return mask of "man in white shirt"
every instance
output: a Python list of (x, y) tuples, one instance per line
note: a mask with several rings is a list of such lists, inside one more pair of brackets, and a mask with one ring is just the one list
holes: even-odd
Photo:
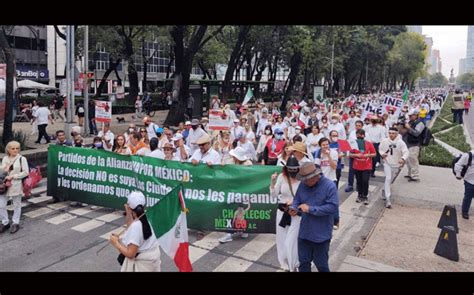
[(98, 138), (99, 137), (102, 139), (104, 150), (111, 151), (112, 151), (115, 136), (114, 135), (110, 130), (110, 124), (108, 123), (104, 123), (103, 128), (98, 134)]
[(159, 149), (158, 148), (158, 142), (159, 142), (158, 138), (154, 137), (156, 138), (151, 139), (149, 143), (151, 152), (147, 154), (146, 155), (146, 156), (161, 159), (163, 160), (165, 158), (165, 154)]
[(367, 136), (366, 140), (372, 142), (376, 151), (377, 151), (376, 157), (372, 158), (372, 170), (371, 177), (375, 177), (374, 173), (376, 168), (376, 164), (381, 162), (380, 161), (380, 155), (378, 151), (380, 142), (382, 141), (382, 139), (386, 137), (386, 129), (382, 126), (379, 123), (379, 118), (375, 115), (371, 117), (371, 125), (364, 127), (365, 133), (366, 131)]
[(172, 139), (174, 145), (177, 149), (175, 153), (175, 158), (178, 159), (183, 162), (188, 160), (189, 156), (191, 155), (191, 151), (189, 147), (184, 144), (184, 140), (182, 134), (178, 133), (176, 133)]
[(155, 131), (158, 127), (159, 126), (154, 123), (153, 123), (150, 117), (145, 117), (143, 120), (143, 122), (145, 126), (147, 131), (148, 139), (150, 140), (157, 137)]
[(44, 137), (47, 143), (50, 143), (50, 139), (46, 131), (46, 128), (48, 124), (48, 118), (52, 125), (53, 124), (54, 124), (53, 118), (52, 118), (50, 110), (46, 107), (44, 106), (42, 102), (38, 102), (39, 107), (36, 111), (36, 115), (35, 117), (31, 123), (32, 124), (36, 123), (38, 127), (38, 132), (39, 132), (37, 141), (35, 143), (39, 144), (41, 143), (41, 139)]
[(240, 123), (239, 119), (235, 119), (233, 122), (233, 126), (230, 129), (230, 141), (232, 141), (232, 142), (237, 140), (241, 137), (242, 137), (245, 132), (245, 130), (241, 125), (240, 127)]
[(320, 166), (323, 173), (325, 177), (326, 177), (335, 183), (337, 182), (336, 171), (338, 158), (338, 154), (336, 150), (329, 148), (329, 139), (325, 138), (320, 140), (320, 149), (316, 151), (316, 154), (314, 158), (314, 163)]
[(186, 144), (190, 149), (192, 154), (197, 150), (199, 149), (197, 144), (196, 141), (201, 137), (206, 134), (208, 134), (200, 127), (200, 123), (198, 119), (193, 119), (191, 123), (191, 127), (192, 127), (189, 131), (189, 133), (186, 140)]
[(398, 136), (398, 128), (390, 127), (389, 130), (389, 137), (382, 140), (379, 146), (379, 153), (384, 160), (385, 186), (385, 192), (386, 208), (391, 208), (391, 185), (394, 178), (402, 167), (408, 158), (409, 152), (407, 146), (403, 140)]
[(331, 116), (331, 120), (328, 125), (328, 131), (329, 133), (333, 130), (337, 131), (340, 139), (346, 139), (346, 133), (344, 125), (341, 123), (340, 122), (340, 116), (337, 114), (332, 114)]
[[(460, 180), (460, 179), (464, 178), (464, 185), (465, 190), (462, 205), (462, 217), (465, 219), (469, 219), (469, 212), (472, 200), (474, 196), (474, 169), (472, 166), (472, 158), (474, 154), (474, 150), (470, 151), (472, 152), (467, 153), (463, 153), (460, 159), (455, 163), (454, 170), (456, 174), (456, 178)], [(467, 168), (465, 175), (463, 177), (461, 173), (465, 165)], [(471, 158), (471, 163), (469, 163), (469, 158)]]
[(218, 152), (214, 150), (211, 146), (211, 140), (210, 136), (206, 133), (195, 142), (200, 148), (194, 152), (192, 156), (189, 160), (193, 165), (197, 165), (200, 163), (205, 163), (209, 166), (221, 164), (221, 157)]

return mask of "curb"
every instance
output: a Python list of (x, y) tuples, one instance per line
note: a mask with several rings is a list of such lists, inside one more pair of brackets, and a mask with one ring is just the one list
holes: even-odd
[(440, 145), (444, 148), (451, 154), (456, 157), (457, 156), (460, 154), (464, 153), (460, 151), (446, 143), (436, 138), (435, 139), (435, 143), (436, 143)]

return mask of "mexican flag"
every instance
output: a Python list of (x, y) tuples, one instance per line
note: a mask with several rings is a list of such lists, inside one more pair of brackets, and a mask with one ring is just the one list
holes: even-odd
[(406, 103), (408, 99), (409, 92), (408, 91), (408, 86), (406, 86), (404, 93), (402, 97), (404, 103)]
[(244, 105), (250, 101), (250, 100), (253, 96), (253, 92), (251, 88), (252, 87), (249, 87), (245, 97), (243, 101), (242, 105)]
[(189, 258), (188, 237), (186, 215), (187, 210), (185, 206), (181, 185), (178, 185), (165, 196), (155, 205), (147, 210), (146, 215), (152, 227), (160, 245), (163, 250), (169, 257), (173, 259), (180, 272), (188, 272), (192, 271), (192, 266)]

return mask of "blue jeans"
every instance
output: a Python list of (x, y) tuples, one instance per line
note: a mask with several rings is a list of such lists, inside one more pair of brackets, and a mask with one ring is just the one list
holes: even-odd
[(462, 213), (467, 214), (469, 213), (470, 206), (473, 198), (474, 196), (474, 185), (464, 181), (465, 191), (463, 200), (462, 205)]
[(299, 272), (311, 272), (311, 260), (315, 264), (319, 272), (330, 272), (329, 265), (328, 266), (330, 240), (325, 241), (320, 243), (316, 243), (305, 239), (298, 238), (298, 253), (300, 265), (299, 266)]
[(348, 186), (353, 187), (354, 179), (354, 175), (353, 162), (353, 158), (350, 158), (349, 161), (349, 167), (348, 182)]

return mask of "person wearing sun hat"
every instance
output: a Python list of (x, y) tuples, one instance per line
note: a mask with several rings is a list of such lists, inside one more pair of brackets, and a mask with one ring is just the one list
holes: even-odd
[(178, 161), (187, 161), (190, 155), (191, 155), (191, 151), (189, 147), (184, 144), (183, 134), (177, 133), (173, 136), (172, 141), (173, 143), (176, 148), (175, 156)]
[(309, 159), (307, 151), (307, 147), (304, 143), (300, 142), (295, 142), (290, 148), (289, 146), (289, 151), (294, 155), (299, 162), (299, 163), (308, 162), (313, 162)]
[(196, 142), (199, 148), (199, 149), (194, 152), (192, 156), (188, 161), (194, 165), (198, 165), (200, 163), (205, 163), (209, 166), (221, 164), (221, 157), (218, 152), (213, 149), (211, 145), (211, 137), (206, 133), (200, 137)]
[(297, 179), (301, 181), (290, 208), (289, 215), (296, 216), (298, 212), (302, 213), (298, 239), (299, 272), (311, 272), (311, 262), (314, 263), (319, 272), (329, 272), (329, 248), (333, 230), (334, 218), (339, 205), (339, 199), (338, 192), (334, 183), (323, 175), (321, 169), (313, 163), (309, 162), (300, 163)]

